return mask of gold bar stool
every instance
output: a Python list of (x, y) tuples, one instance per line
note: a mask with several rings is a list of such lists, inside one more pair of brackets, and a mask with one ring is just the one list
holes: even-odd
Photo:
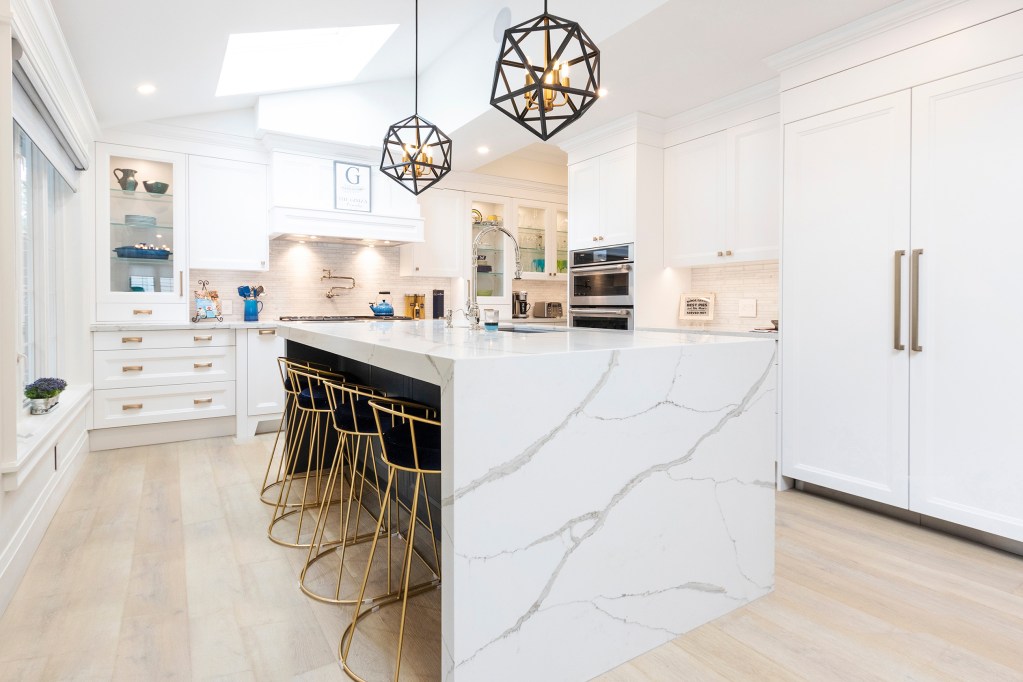
[[(379, 442), (379, 434), (370, 400), (384, 397), (384, 393), (374, 388), (348, 383), (342, 384), (324, 381), (333, 427), (339, 436), (337, 451), (328, 476), (316, 525), (305, 564), (299, 578), (300, 587), (305, 594), (319, 601), (338, 604), (356, 604), (354, 598), (341, 598), (341, 588), (345, 573), (346, 550), (349, 546), (365, 542), (374, 536), (370, 531), (359, 533), (364, 509), (368, 519), (376, 520), (362, 504), (367, 484), (375, 494), (377, 511), (383, 508), (379, 479), (373, 448), (374, 441)], [(337, 560), (336, 577), (329, 591), (325, 593), (325, 585), (310, 575), (310, 568), (319, 561), (332, 556)], [(341, 500), (339, 518), (339, 530), (336, 539), (328, 539), (326, 533), (331, 501), (336, 490), (340, 490)], [(368, 482), (367, 473), (372, 467), (372, 480)]]
[[(384, 496), (384, 507), (380, 512), (352, 622), (340, 637), (338, 653), (344, 670), (349, 677), (360, 682), (365, 682), (349, 665), (350, 650), (359, 621), (389, 605), (401, 604), (395, 661), (394, 681), (399, 679), (409, 598), (440, 586), (440, 558), (428, 500), (426, 504), (426, 520), (420, 518), (419, 509), (420, 495), (426, 495), (425, 476), (441, 474), (441, 423), (434, 408), (398, 399), (374, 398), (368, 402), (373, 409), (381, 441), (382, 457), (388, 468), (388, 478)], [(408, 525), (398, 589), (364, 606), (363, 601), (373, 568), (375, 552), (385, 518), (389, 519), (391, 505), (395, 503), (397, 532), (401, 536), (401, 510), (403, 506), (397, 495), (396, 483), (398, 471), (413, 474), (414, 481), (411, 506), (408, 510)], [(430, 566), (414, 547), (417, 524), (429, 531), (434, 555), (434, 566)], [(434, 574), (433, 580), (411, 586), (412, 560), (415, 554)], [(390, 570), (390, 551), (388, 551), (388, 570)]]
[[(291, 432), (287, 426), (294, 426), (297, 419), (297, 402), (298, 390), (294, 390), (287, 374), (287, 366), (303, 367), (323, 371), (330, 371), (329, 367), (316, 362), (295, 360), (284, 357), (277, 357), (278, 367), (285, 393), (285, 405), (284, 416), (280, 422), (271, 451), (260, 494), (260, 498), (263, 503), (272, 506), (276, 505), (278, 495), (271, 491), (285, 482), (286, 478), (288, 451), (286, 445), (288, 436)], [(277, 465), (277, 470), (274, 480), (270, 481), (270, 475), (276, 459)], [(279, 458), (277, 454), (277, 447), (280, 442), (281, 446)], [(286, 433), (285, 440), (281, 440), (282, 432)]]
[[(286, 446), (288, 454), (284, 483), (279, 488), (278, 497), (267, 533), (272, 541), (283, 546), (296, 547), (309, 547), (310, 540), (301, 538), (307, 510), (318, 510), (321, 504), (324, 485), (323, 473), (330, 410), (324, 382), (328, 380), (343, 384), (345, 377), (337, 373), (288, 364), (286, 368), (288, 380), (296, 393), (295, 400), (298, 418), (296, 428), (288, 430)], [(298, 514), (294, 540), (284, 538), (274, 530), (279, 523)], [(306, 470), (300, 473), (297, 466), (302, 458), (301, 445), (308, 428), (309, 439), (305, 452)], [(297, 478), (303, 478), (301, 492), (296, 500), (292, 496)], [(310, 498), (310, 482), (313, 478), (313, 494)]]

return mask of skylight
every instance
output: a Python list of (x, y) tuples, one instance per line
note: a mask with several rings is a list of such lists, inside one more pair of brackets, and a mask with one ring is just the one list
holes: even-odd
[(397, 28), (397, 24), (327, 28), (236, 34), (230, 35), (217, 89), (216, 96), (277, 92), (321, 87), (349, 82), (354, 80)]

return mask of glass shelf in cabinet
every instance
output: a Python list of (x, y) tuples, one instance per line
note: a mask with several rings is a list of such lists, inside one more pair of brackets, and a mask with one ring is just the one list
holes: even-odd
[(110, 189), (112, 198), (119, 198), (146, 201), (166, 202), (172, 199), (173, 195), (169, 193), (162, 194), (156, 193), (151, 193), (143, 191), (134, 191), (118, 189)]
[(124, 228), (148, 230), (156, 230), (173, 231), (173, 226), (152, 225), (136, 224), (117, 222), (111, 222), (110, 227)]
[(122, 257), (112, 253), (111, 260), (115, 262), (128, 262), (134, 264), (148, 264), (156, 266), (163, 265), (169, 265), (173, 263), (173, 254), (167, 258), (146, 258)]

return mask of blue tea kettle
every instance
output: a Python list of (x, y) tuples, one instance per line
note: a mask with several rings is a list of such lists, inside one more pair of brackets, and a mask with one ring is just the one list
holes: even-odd
[(369, 305), (375, 316), (393, 316), (394, 312), (392, 304), (386, 301), (386, 296), (391, 294), (389, 291), (382, 291), (377, 293), (382, 296), (382, 300), (378, 304), (370, 303)]

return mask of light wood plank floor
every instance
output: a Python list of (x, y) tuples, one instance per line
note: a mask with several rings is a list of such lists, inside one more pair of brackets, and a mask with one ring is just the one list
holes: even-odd
[[(264, 537), (270, 509), (256, 499), (272, 440), (262, 436), (253, 443), (235, 446), (231, 439), (216, 439), (90, 454), (34, 558), (28, 574), (0, 622), (0, 680), (117, 679), (343, 680), (336, 662), (337, 639), (351, 616), (351, 609), (316, 603), (297, 590), (297, 576), (306, 552), (273, 544)], [(694, 631), (599, 678), (603, 682), (646, 680), (1023, 680), (1023, 562), (1021, 558), (810, 495), (792, 492), (778, 495), (777, 591), (749, 606)], [(368, 621), (356, 662), (369, 674), (386, 673), (394, 609), (382, 609), (380, 620)], [(410, 643), (402, 679), (436, 679), (438, 640), (419, 636)], [(416, 598), (410, 617), (435, 634), (439, 617), (439, 592)]]

